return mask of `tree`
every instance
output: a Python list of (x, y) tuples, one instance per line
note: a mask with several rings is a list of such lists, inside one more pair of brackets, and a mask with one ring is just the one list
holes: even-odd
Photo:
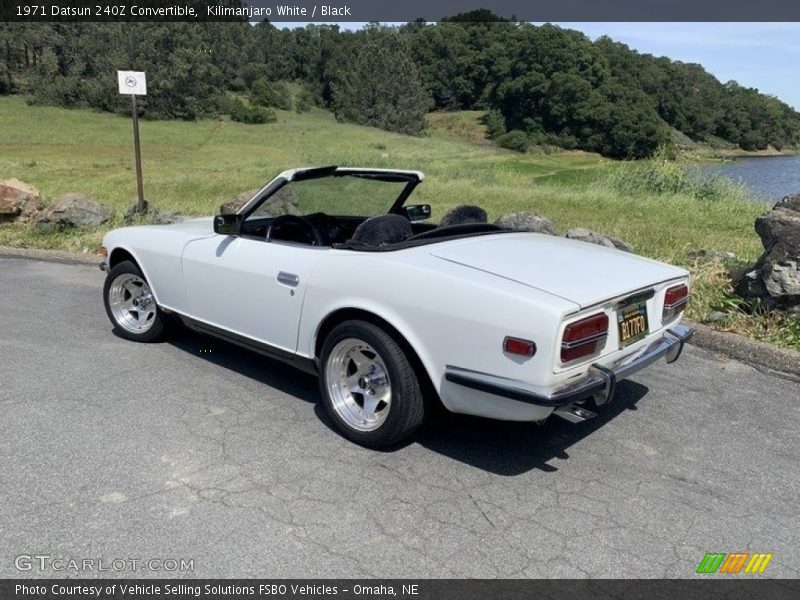
[(332, 85), (333, 96), (332, 107), (338, 119), (374, 126), (401, 133), (416, 135), (421, 133), (425, 126), (425, 115), (433, 104), (421, 84), (416, 66), (413, 61), (406, 41), (395, 30), (377, 26), (371, 26), (358, 34), (360, 43), (354, 58), (343, 65), (339, 78)]

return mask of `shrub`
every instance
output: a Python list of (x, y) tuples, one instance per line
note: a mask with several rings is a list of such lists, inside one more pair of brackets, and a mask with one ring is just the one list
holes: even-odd
[(295, 108), (296, 112), (300, 113), (304, 113), (309, 112), (314, 104), (314, 98), (311, 92), (307, 88), (303, 88), (295, 100)]
[(501, 112), (497, 110), (490, 110), (484, 118), (483, 121), (486, 127), (486, 134), (489, 139), (495, 139), (497, 138), (506, 132), (505, 120)]
[(270, 108), (262, 106), (247, 106), (237, 99), (231, 112), (231, 119), (235, 121), (250, 124), (261, 124), (277, 121), (277, 116), (274, 110)]
[(273, 100), (271, 106), (287, 111), (292, 109), (292, 95), (286, 83), (281, 81), (272, 84)]
[(512, 130), (497, 137), (495, 140), (498, 145), (505, 148), (519, 152), (525, 152), (531, 144), (527, 134), (520, 130)]
[(252, 83), (250, 96), (252, 103), (258, 105), (266, 107), (273, 107), (285, 110), (291, 110), (292, 106), (292, 98), (291, 93), (287, 85), (283, 82), (270, 83), (261, 77)]

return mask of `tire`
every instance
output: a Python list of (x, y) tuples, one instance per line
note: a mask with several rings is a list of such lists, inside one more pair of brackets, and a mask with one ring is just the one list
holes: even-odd
[(111, 268), (106, 278), (103, 290), (103, 296), (106, 312), (113, 325), (116, 333), (126, 339), (139, 342), (153, 342), (162, 338), (166, 329), (166, 316), (157, 305), (149, 285), (139, 267), (131, 261), (124, 261)]
[(409, 437), (422, 426), (425, 416), (425, 403), (417, 375), (404, 352), (395, 340), (380, 327), (364, 321), (353, 320), (344, 322), (333, 329), (324, 342), (321, 353), (320, 387), (325, 409), (341, 434), (348, 439), (360, 445), (371, 448), (381, 448), (395, 444)]

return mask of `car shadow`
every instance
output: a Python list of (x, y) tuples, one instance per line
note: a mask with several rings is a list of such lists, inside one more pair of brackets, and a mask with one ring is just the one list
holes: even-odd
[[(553, 416), (541, 425), (535, 423), (500, 421), (450, 413), (444, 409), (435, 410), (422, 432), (409, 440), (380, 452), (395, 453), (415, 444), (468, 465), (503, 476), (515, 476), (536, 469), (546, 472), (556, 472), (559, 468), (550, 461), (570, 459), (567, 449), (607, 424), (624, 412), (637, 409), (637, 404), (650, 390), (638, 382), (626, 380), (617, 385), (615, 400), (597, 411), (597, 416), (578, 425)], [(322, 406), (316, 378), (275, 360), (207, 335), (184, 328), (178, 328), (170, 337), (167, 343), (217, 366), (231, 370), (304, 401), (315, 404), (314, 410), (323, 425), (335, 432), (335, 427)]]
[(536, 469), (546, 472), (558, 471), (556, 464), (551, 464), (552, 459), (565, 460), (571, 458), (568, 449), (607, 424), (624, 412), (637, 409), (636, 403), (650, 391), (647, 387), (634, 381), (625, 380), (618, 383), (615, 397), (609, 404), (599, 408), (588, 407), (596, 411), (597, 416), (580, 424), (570, 423), (558, 417), (552, 416), (543, 424), (520, 422), (500, 421), (450, 413), (444, 410), (439, 411), (416, 440), (421, 445), (428, 449), (474, 467), (503, 476), (514, 476)]
[(317, 379), (311, 375), (271, 358), (240, 347), (235, 344), (183, 327), (176, 327), (175, 331), (170, 333), (167, 343), (217, 366), (230, 370), (309, 403), (317, 403), (319, 399), (319, 391)]

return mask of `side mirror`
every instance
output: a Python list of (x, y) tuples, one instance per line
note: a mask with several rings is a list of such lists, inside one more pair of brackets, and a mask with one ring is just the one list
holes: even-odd
[(427, 204), (422, 204), (418, 205), (411, 205), (403, 207), (405, 214), (409, 221), (416, 222), (428, 220), (431, 216), (431, 206)]
[(236, 214), (223, 214), (214, 217), (213, 224), (214, 232), (218, 234), (227, 235), (238, 235), (239, 233), (242, 220), (240, 215)]

